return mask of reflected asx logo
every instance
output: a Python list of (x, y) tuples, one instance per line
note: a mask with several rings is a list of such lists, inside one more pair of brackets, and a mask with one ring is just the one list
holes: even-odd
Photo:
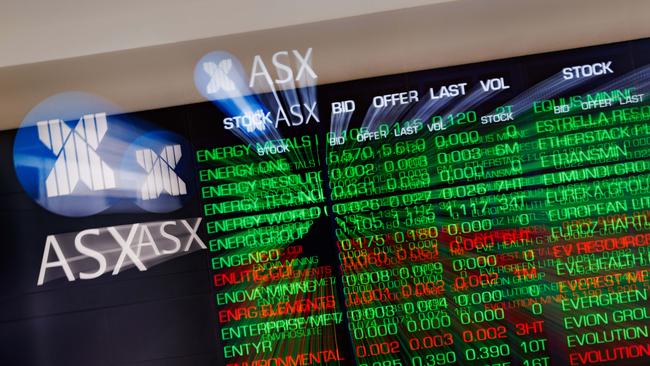
[(232, 59), (227, 58), (217, 63), (209, 61), (203, 63), (203, 70), (211, 77), (206, 88), (206, 92), (209, 94), (214, 94), (218, 92), (222, 89), (225, 91), (231, 91), (235, 90), (235, 85), (232, 79), (228, 75), (228, 74), (232, 68)]
[(182, 156), (190, 156), (189, 145), (183, 138), (170, 132), (155, 130), (146, 122), (120, 115), (115, 107), (102, 100), (84, 93), (63, 93), (44, 100), (28, 114), (16, 135), (14, 147), (14, 165), (17, 176), (26, 193), (45, 209), (64, 216), (79, 217), (93, 215), (111, 208), (112, 213), (145, 211), (159, 213), (170, 212), (182, 207), (187, 199), (188, 189), (184, 177), (191, 175), (191, 165)]
[(224, 129), (250, 136), (260, 136), (281, 126), (294, 127), (320, 122), (314, 88), (319, 77), (312, 66), (313, 48), (308, 48), (304, 52), (297, 49), (277, 51), (269, 58), (264, 58), (260, 55), (253, 55), (250, 72), (246, 71), (236, 56), (224, 51), (215, 51), (207, 53), (199, 59), (194, 70), (194, 80), (197, 91), (220, 108), (226, 116), (223, 120)]
[(304, 52), (297, 50), (275, 52), (271, 57), (270, 62), (258, 54), (253, 57), (252, 65), (249, 73), (245, 72), (243, 67), (236, 57), (226, 51), (214, 51), (203, 56), (197, 64), (194, 74), (195, 84), (199, 92), (208, 100), (228, 99), (268, 91), (287, 88), (294, 89), (297, 83), (299, 87), (313, 86), (318, 78), (317, 74), (312, 65), (313, 48), (309, 48)]
[(181, 145), (168, 145), (163, 147), (161, 154), (159, 156), (150, 149), (136, 150), (137, 162), (147, 171), (147, 176), (141, 188), (141, 196), (143, 200), (157, 199), (163, 191), (173, 196), (185, 195), (187, 191), (185, 182), (176, 174), (175, 169), (182, 156)]

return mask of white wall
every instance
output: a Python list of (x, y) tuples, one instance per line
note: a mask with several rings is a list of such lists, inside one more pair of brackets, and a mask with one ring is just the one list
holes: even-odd
[(113, 101), (127, 112), (203, 101), (193, 85), (193, 67), (203, 54), (215, 50), (227, 50), (239, 57), (248, 69), (255, 53), (268, 57), (278, 50), (313, 48), (313, 62), (319, 76), (319, 83), (326, 83), (424, 69), (619, 41), (650, 37), (650, 0), (458, 0), (438, 4), (274, 29), (59, 60), (0, 68), (0, 129), (16, 128), (31, 108), (47, 97), (60, 92), (78, 90), (94, 93)]
[(185, 41), (327, 20), (442, 2), (450, 0), (228, 0), (3, 0), (0, 3), (0, 67), (52, 60), (166, 44)]

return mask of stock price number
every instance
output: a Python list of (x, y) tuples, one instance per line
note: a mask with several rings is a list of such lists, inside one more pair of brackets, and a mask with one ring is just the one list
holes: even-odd
[(456, 362), (457, 358), (455, 352), (451, 351), (447, 351), (449, 352), (444, 352), (432, 354), (424, 355), (424, 358), (420, 356), (412, 357), (411, 360), (411, 366), (436, 366), (452, 364)]
[(509, 356), (511, 353), (510, 346), (507, 344), (498, 345), (482, 346), (476, 349), (472, 348), (467, 348), (465, 351), (465, 358), (469, 361), (491, 359), (491, 358), (504, 357)]

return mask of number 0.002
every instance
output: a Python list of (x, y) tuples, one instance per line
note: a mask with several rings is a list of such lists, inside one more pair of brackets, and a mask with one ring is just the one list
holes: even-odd
[(390, 354), (397, 353), (400, 351), (400, 347), (399, 342), (395, 341), (391, 342), (375, 343), (368, 345), (360, 345), (356, 347), (357, 356), (361, 358), (369, 356), (374, 356)]
[(506, 338), (506, 333), (507, 331), (505, 326), (496, 326), (498, 327), (479, 328), (475, 330), (466, 330), (462, 332), (462, 338), (464, 342), (469, 343), (478, 341), (482, 341)]

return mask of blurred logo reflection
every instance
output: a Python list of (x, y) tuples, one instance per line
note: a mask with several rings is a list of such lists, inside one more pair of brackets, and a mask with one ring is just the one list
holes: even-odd
[(188, 197), (187, 180), (191, 173), (190, 159), (181, 159), (192, 154), (189, 144), (181, 136), (125, 114), (108, 101), (86, 93), (76, 92), (67, 92), (50, 97), (37, 105), (25, 118), (15, 137), (14, 150), (14, 165), (17, 177), (25, 191), (37, 204), (53, 213), (73, 217), (89, 216), (103, 212), (110, 213), (151, 212), (160, 213), (171, 212), (182, 207)]

